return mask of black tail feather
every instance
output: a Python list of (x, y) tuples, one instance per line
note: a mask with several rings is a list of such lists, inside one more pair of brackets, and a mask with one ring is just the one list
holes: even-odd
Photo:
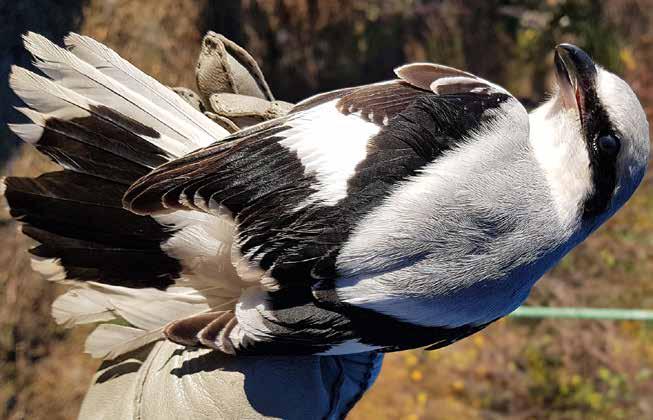
[[(155, 168), (167, 161), (166, 154), (163, 150), (156, 146), (140, 139), (138, 135), (100, 119), (91, 116), (66, 120), (53, 117), (48, 118), (44, 125), (42, 135), (35, 144), (37, 149), (50, 157), (56, 162), (71, 170), (129, 185)], [(103, 107), (94, 107), (97, 113), (110, 113), (110, 109)], [(159, 136), (157, 132), (151, 133), (146, 133)]]
[(6, 180), (6, 195), (12, 215), (24, 222), (23, 233), (42, 243), (31, 251), (37, 257), (58, 259), (68, 278), (79, 280), (92, 280), (121, 286), (166, 288), (178, 277), (181, 267), (179, 261), (165, 254), (160, 245), (173, 234), (151, 217), (136, 215), (122, 208), (121, 197), (126, 189), (125, 185), (70, 171), (46, 173), (35, 179), (11, 177)]

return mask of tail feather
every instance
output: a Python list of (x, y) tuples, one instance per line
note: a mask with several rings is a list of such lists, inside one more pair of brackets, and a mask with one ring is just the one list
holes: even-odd
[(88, 337), (85, 346), (85, 351), (93, 357), (105, 359), (113, 359), (121, 355), (144, 346), (162, 338), (163, 336), (161, 328), (145, 332), (142, 329), (119, 325), (111, 324), (100, 324)]
[[(80, 324), (113, 321), (113, 324), (101, 324), (86, 340), (86, 351), (95, 357), (110, 359), (164, 337), (163, 330), (169, 321), (209, 311), (209, 307), (203, 298), (190, 288), (175, 287), (165, 291), (146, 289), (136, 289), (102, 284), (95, 282), (89, 282), (80, 287), (72, 289), (55, 300), (53, 304), (53, 315), (58, 323), (70, 327)], [(114, 322), (123, 323), (119, 326)]]
[[(133, 91), (147, 91), (151, 93), (151, 97), (161, 108), (172, 110), (177, 118), (186, 121), (190, 126), (197, 127), (194, 131), (199, 139), (197, 146), (204, 146), (213, 141), (216, 134), (216, 125), (199, 113), (181, 97), (170, 89), (166, 88), (153, 78), (145, 74), (107, 47), (91, 38), (72, 33), (65, 38), (65, 44), (73, 54), (90, 64), (109, 77), (119, 82)], [(217, 132), (222, 133), (221, 128)]]
[(91, 176), (64, 171), (46, 173), (36, 178), (8, 177), (5, 182), (7, 188), (6, 196), (10, 204), (12, 216), (33, 226), (55, 232), (58, 225), (69, 225), (84, 228), (88, 226), (92, 231), (89, 236), (80, 238), (90, 240), (103, 234), (123, 237), (127, 240), (142, 240), (163, 242), (172, 236), (163, 226), (150, 217), (136, 215), (122, 208), (120, 197), (125, 189), (121, 184), (106, 182), (99, 183)]
[[(86, 98), (110, 108), (135, 121), (147, 122), (148, 126), (162, 135), (171, 139), (171, 147), (178, 146), (178, 156), (196, 148), (207, 145), (216, 140), (209, 129), (206, 121), (198, 125), (205, 117), (180, 98), (172, 100), (174, 93), (135, 68), (116, 54), (105, 54), (106, 48), (93, 41), (84, 42), (87, 38), (79, 36), (68, 37), (68, 42), (74, 50), (84, 57), (91, 58), (91, 62), (87, 62), (73, 53), (57, 46), (42, 36), (29, 32), (24, 38), (26, 47), (36, 59), (35, 63), (37, 67), (61, 86), (78, 92)], [(111, 57), (113, 60), (99, 58), (104, 52), (104, 57)], [(196, 116), (192, 121), (188, 121), (188, 115)], [(127, 74), (133, 77), (123, 77)], [(123, 69), (132, 70), (128, 72)]]
[(10, 124), (11, 129), (24, 140), (33, 144), (43, 153), (49, 156), (65, 168), (78, 172), (86, 173), (114, 181), (119, 180), (124, 183), (129, 184), (155, 167), (167, 162), (166, 152), (155, 145), (141, 141), (133, 132), (114, 125), (105, 120), (89, 116), (67, 120), (39, 113), (28, 108), (17, 109), (28, 117), (34, 124)]
[(14, 67), (10, 79), (10, 84), (16, 93), (30, 108), (18, 108), (33, 124), (11, 124), (10, 128), (25, 141), (34, 144), (37, 148), (65, 168), (77, 172), (87, 173), (104, 178), (112, 179), (112, 174), (122, 178), (123, 182), (129, 184), (155, 167), (188, 150), (185, 146), (160, 136), (158, 132), (112, 109), (91, 100), (44, 77), (40, 76), (18, 67)]
[(228, 134), (171, 91), (140, 71), (103, 45), (89, 38), (74, 34), (66, 38), (67, 50), (58, 47), (39, 35), (30, 33), (24, 37), (26, 46), (36, 58), (36, 66), (49, 77), (40, 76), (19, 67), (12, 68), (10, 85), (28, 107), (19, 109), (32, 122), (25, 124), (11, 124), (10, 129), (64, 167), (64, 171), (45, 174), (35, 179), (10, 177), (2, 185), (13, 216), (22, 222), (23, 232), (41, 243), (32, 250), (34, 268), (52, 281), (67, 283), (71, 288), (54, 302), (52, 310), (57, 322), (70, 327), (78, 324), (104, 322), (88, 337), (86, 349), (95, 357), (112, 358), (163, 337), (163, 328), (172, 321), (207, 312), (216, 307), (232, 307), (242, 285), (229, 262), (233, 226), (193, 212), (173, 213), (154, 217), (135, 215), (122, 207), (122, 197), (129, 185), (161, 164), (218, 140)]
[(106, 182), (98, 184), (93, 177), (64, 171), (45, 174), (35, 179), (10, 177), (6, 181), (7, 189), (6, 196), (11, 208), (11, 215), (24, 222), (23, 233), (42, 243), (30, 252), (41, 259), (57, 259), (62, 266), (67, 278), (79, 280), (99, 280), (107, 283), (133, 287), (154, 287), (162, 289), (174, 283), (181, 270), (180, 261), (167, 255), (161, 248), (162, 243), (169, 239), (174, 231), (169, 232), (152, 218), (131, 213), (120, 206), (120, 198), (124, 189), (122, 185)]

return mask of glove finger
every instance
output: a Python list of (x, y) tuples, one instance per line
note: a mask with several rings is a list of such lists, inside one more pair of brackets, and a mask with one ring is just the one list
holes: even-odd
[(210, 105), (214, 113), (230, 118), (235, 117), (254, 117), (263, 120), (267, 120), (280, 117), (285, 115), (289, 112), (293, 105), (282, 101), (275, 101), (271, 102), (263, 99), (252, 97), (225, 93), (211, 94), (210, 101)]
[[(240, 130), (241, 128), (228, 118), (219, 115), (211, 112), (205, 112), (204, 114), (214, 122), (220, 126), (225, 129), (230, 133), (234, 133)], [(252, 125), (254, 124), (249, 124)]]
[(270, 100), (274, 99), (269, 87), (257, 63), (244, 49), (222, 35), (209, 31), (203, 40), (196, 70), (197, 85), (200, 93), (206, 101), (214, 93), (224, 92), (240, 94)]
[(279, 101), (270, 102), (266, 100), (249, 96), (239, 95), (228, 93), (213, 94), (210, 98), (210, 106), (213, 114), (229, 120), (235, 125), (240, 128), (247, 127), (265, 121), (284, 116), (289, 112), (293, 105), (285, 102)]

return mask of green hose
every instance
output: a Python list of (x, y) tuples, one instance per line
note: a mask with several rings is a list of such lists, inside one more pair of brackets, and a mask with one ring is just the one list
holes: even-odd
[(512, 317), (523, 318), (556, 318), (579, 319), (583, 319), (624, 320), (649, 321), (653, 321), (653, 310), (627, 309), (595, 308), (569, 307), (546, 307), (522, 306), (509, 315)]

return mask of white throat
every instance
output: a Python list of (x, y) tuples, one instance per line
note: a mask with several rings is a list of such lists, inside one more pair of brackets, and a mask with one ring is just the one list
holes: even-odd
[(590, 162), (584, 139), (581, 134), (581, 128), (577, 113), (564, 108), (560, 97), (556, 94), (554, 97), (529, 114), (530, 124), (530, 140), (536, 157), (547, 179), (556, 208), (562, 225), (570, 227), (578, 223), (582, 201), (591, 191), (592, 187), (590, 167)]

